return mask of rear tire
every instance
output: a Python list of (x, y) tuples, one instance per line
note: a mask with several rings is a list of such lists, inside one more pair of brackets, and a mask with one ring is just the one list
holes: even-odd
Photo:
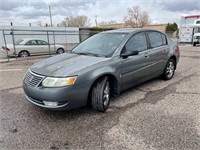
[(194, 41), (193, 46), (196, 46), (196, 43)]
[(23, 50), (19, 52), (18, 56), (21, 57), (26, 57), (30, 56), (29, 52), (25, 50)]
[(56, 54), (60, 54), (64, 53), (64, 49), (62, 48), (58, 48), (56, 52)]
[(173, 76), (175, 72), (175, 64), (176, 66), (174, 59), (169, 59), (166, 66), (164, 71), (162, 75), (163, 79), (168, 80), (172, 79)]
[(108, 109), (110, 102), (110, 85), (108, 77), (104, 77), (100, 79), (93, 85), (91, 96), (91, 101), (93, 109), (99, 111), (104, 112)]

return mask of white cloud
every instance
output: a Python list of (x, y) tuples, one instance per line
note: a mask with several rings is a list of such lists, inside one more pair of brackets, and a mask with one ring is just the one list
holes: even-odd
[(9, 25), (10, 21), (14, 22), (14, 25), (28, 25), (31, 21), (32, 25), (36, 25), (41, 20), (42, 24), (49, 23), (49, 13), (48, 6), (51, 5), (54, 26), (55, 25), (60, 22), (67, 16), (75, 15), (73, 16), (81, 15), (85, 15), (89, 17), (93, 25), (94, 25), (95, 16), (97, 15), (98, 22), (114, 20), (118, 22), (123, 22), (124, 16), (127, 15), (127, 8), (134, 5), (138, 5), (144, 10), (148, 12), (150, 16), (154, 23), (158, 23), (179, 22), (181, 15), (200, 15), (200, 1), (192, 0), (185, 0), (184, 2), (181, 0), (169, 0), (165, 2), (161, 0), (75, 0), (33, 0), (35, 1), (27, 0), (19, 0), (21, 1), (13, 0), (0, 0), (0, 25)]

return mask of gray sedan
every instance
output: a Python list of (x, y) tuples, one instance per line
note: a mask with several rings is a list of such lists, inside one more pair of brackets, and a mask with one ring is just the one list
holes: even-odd
[(139, 84), (161, 75), (166, 81), (172, 78), (175, 72), (179, 58), (179, 47), (163, 33), (154, 30), (136, 29), (120, 29), (100, 33), (93, 36), (81, 43), (70, 52), (49, 58), (33, 65), (28, 71), (23, 80), (23, 87), (26, 97), (31, 103), (44, 108), (56, 110), (73, 109), (91, 104), (94, 110), (105, 112), (108, 108), (110, 103), (110, 97), (114, 95), (119, 95), (121, 91), (125, 90)]

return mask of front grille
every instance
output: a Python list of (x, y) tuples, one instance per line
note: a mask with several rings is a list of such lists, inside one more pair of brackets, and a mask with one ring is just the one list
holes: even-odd
[(28, 71), (26, 75), (24, 81), (25, 79), (25, 83), (29, 85), (34, 87), (38, 85), (40, 85), (38, 84), (42, 81), (44, 77), (31, 72), (32, 71)]

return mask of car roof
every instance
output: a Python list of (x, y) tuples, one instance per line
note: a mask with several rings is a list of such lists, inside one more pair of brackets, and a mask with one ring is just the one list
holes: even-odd
[(34, 38), (23, 38), (21, 39), (25, 41), (34, 40), (42, 40), (44, 39)]
[(154, 30), (139, 28), (123, 28), (121, 29), (111, 30), (103, 32), (104, 33), (128, 33), (126, 34), (132, 33), (138, 31), (156, 31), (158, 30)]

